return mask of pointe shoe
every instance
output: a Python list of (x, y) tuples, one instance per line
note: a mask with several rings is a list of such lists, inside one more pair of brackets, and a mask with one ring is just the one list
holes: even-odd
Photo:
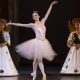
[(46, 75), (43, 75), (43, 80), (46, 80)]
[(36, 78), (36, 73), (32, 72), (34, 73), (31, 73), (31, 76), (33, 76), (33, 80), (37, 79)]
[(32, 76), (36, 77), (36, 72), (32, 72), (31, 75)]
[(33, 80), (36, 80), (35, 76), (34, 78), (33, 76)]

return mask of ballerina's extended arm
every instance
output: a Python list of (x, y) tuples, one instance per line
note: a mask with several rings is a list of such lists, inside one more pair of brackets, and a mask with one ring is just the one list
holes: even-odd
[(15, 23), (9, 22), (11, 23), (7, 23), (7, 25), (10, 25), (23, 27), (29, 27), (30, 28), (34, 27), (34, 24), (33, 23), (25, 24), (19, 23)]
[(44, 23), (46, 21), (52, 9), (52, 7), (53, 5), (58, 3), (58, 1), (53, 1), (50, 5), (47, 11), (47, 12), (42, 20)]

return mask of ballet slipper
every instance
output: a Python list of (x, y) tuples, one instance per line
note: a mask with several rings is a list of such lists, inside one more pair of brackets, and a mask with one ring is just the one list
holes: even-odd
[(46, 75), (44, 73), (43, 78), (43, 80), (46, 80)]
[(34, 78), (33, 76), (33, 80), (36, 80), (35, 76)]
[(36, 78), (36, 72), (32, 72), (34, 73), (31, 73), (31, 75), (33, 78), (33, 80), (37, 79)]

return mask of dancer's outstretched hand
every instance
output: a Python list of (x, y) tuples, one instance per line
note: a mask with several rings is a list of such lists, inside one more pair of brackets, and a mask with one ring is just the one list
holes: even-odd
[(9, 26), (11, 24), (11, 20), (5, 25)]
[(59, 2), (56, 0), (52, 2), (51, 5), (57, 4)]

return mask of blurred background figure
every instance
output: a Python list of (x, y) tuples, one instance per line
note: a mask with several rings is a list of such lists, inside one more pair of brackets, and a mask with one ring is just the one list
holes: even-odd
[(69, 29), (72, 29), (69, 31), (72, 31), (69, 36), (68, 38), (67, 45), (70, 49), (66, 59), (62, 68), (61, 73), (66, 74), (80, 74), (80, 19), (79, 18), (73, 19), (71, 24), (69, 21), (69, 27), (74, 27)]
[(14, 76), (18, 75), (18, 73), (12, 60), (8, 47), (9, 46), (11, 45), (10, 40), (10, 34), (9, 36), (10, 27), (8, 26), (6, 26), (7, 21), (4, 19), (0, 19), (0, 76)]

